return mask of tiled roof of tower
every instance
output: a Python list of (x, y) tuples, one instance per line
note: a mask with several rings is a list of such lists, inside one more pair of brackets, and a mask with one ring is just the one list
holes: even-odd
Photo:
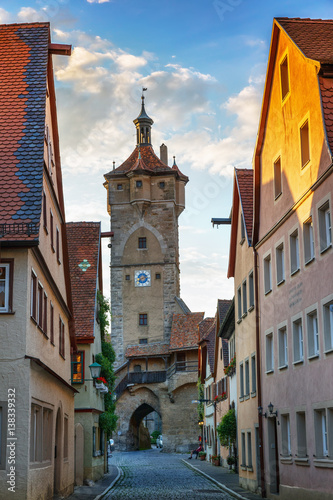
[(209, 332), (212, 325), (215, 320), (215, 318), (213, 317), (209, 317), (204, 319), (203, 319), (199, 325), (199, 341), (201, 341), (205, 339)]
[(248, 237), (248, 241), (251, 242), (252, 237), (253, 215), (253, 169), (235, 169), (235, 174), (239, 192), (241, 205), (244, 218), (245, 229)]
[(66, 224), (66, 229), (68, 242), (69, 262), (72, 292), (74, 317), (77, 340), (88, 340), (92, 341), (94, 338), (94, 331), (96, 304), (96, 293), (98, 281), (100, 242), (100, 222), (71, 222)]
[(199, 333), (198, 332), (199, 325), (202, 320), (205, 314), (201, 312), (202, 313), (178, 314), (173, 314), (170, 342), (170, 351), (197, 348), (198, 346)]
[(290, 18), (276, 18), (277, 21), (297, 45), (306, 57), (316, 60), (322, 63), (333, 64), (333, 53), (332, 49), (333, 45), (333, 20), (312, 19)]
[[(151, 145), (145, 145), (137, 146), (128, 158), (118, 167), (114, 170), (109, 172), (106, 177), (118, 174), (124, 175), (131, 171), (137, 170), (138, 171), (144, 171), (153, 174), (166, 174), (164, 175), (173, 174), (174, 176), (175, 169), (170, 168), (170, 167), (162, 162), (156, 155)], [(189, 177), (183, 175), (177, 167), (176, 173), (179, 178), (187, 182)], [(140, 154), (141, 158), (138, 158)]]
[[(0, 218), (1, 224), (21, 224), (16, 227), (16, 234), (8, 234), (1, 239), (20, 240), (25, 240), (29, 238), (27, 231), (32, 231), (30, 238), (38, 239), (42, 200), (42, 191), (44, 156), (44, 133), (49, 33), (49, 23), (0, 25), (0, 101), (1, 105), (0, 124), (1, 135), (0, 150)], [(13, 226), (6, 226), (14, 230)]]
[(143, 344), (131, 345), (127, 347), (125, 354), (125, 358), (130, 358), (152, 356), (162, 356), (169, 355), (169, 343), (155, 343), (153, 344)]

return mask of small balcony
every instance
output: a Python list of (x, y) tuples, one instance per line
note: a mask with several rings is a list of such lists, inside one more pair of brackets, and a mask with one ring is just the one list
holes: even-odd
[(173, 375), (177, 374), (193, 372), (198, 372), (198, 362), (196, 361), (180, 361), (176, 362), (167, 369), (167, 377), (168, 379), (172, 377)]

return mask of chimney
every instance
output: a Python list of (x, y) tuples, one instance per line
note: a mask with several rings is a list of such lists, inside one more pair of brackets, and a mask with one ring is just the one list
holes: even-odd
[(160, 158), (161, 160), (164, 164), (168, 165), (168, 155), (167, 146), (163, 143), (160, 147)]

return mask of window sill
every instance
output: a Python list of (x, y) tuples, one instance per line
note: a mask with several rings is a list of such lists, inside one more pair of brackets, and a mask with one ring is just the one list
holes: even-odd
[(302, 364), (304, 363), (304, 359), (300, 359), (295, 361), (294, 360), (293, 365), (297, 365)]
[(53, 253), (55, 253), (55, 249), (53, 245), (51, 245), (51, 249)]
[(277, 284), (278, 287), (284, 283), (285, 282), (285, 278), (284, 278), (280, 280)]
[(252, 399), (254, 397), (256, 397), (256, 391), (252, 391), (251, 394)]
[(246, 467), (247, 471), (252, 472), (253, 472), (253, 467), (252, 466), (248, 466)]
[(36, 462), (32, 462), (29, 464), (29, 468), (32, 469), (43, 468), (50, 467), (52, 464), (51, 460), (44, 460), (46, 461)]
[(245, 241), (245, 237), (243, 237), (240, 241), (240, 245), (244, 245), (243, 244)]
[(237, 324), (240, 324), (242, 320), (242, 318), (240, 318), (237, 320)]
[(268, 370), (265, 372), (267, 375), (273, 373), (274, 373), (274, 369), (269, 369), (271, 370)]
[(250, 399), (250, 395), (248, 394), (244, 396), (244, 400), (249, 400)]
[(242, 320), (243, 319), (247, 316), (247, 312), (244, 312), (242, 316)]
[(293, 276), (297, 274), (300, 270), (299, 266), (298, 268), (291, 272), (290, 276)]
[(329, 244), (329, 245), (320, 251), (320, 253), (321, 255), (328, 251), (331, 247), (332, 249), (332, 243)]
[(305, 262), (305, 266), (307, 266), (312, 263), (315, 259), (314, 255), (312, 258)]
[(46, 234), (48, 234), (49, 233), (48, 229), (44, 224), (43, 228)]
[(311, 360), (309, 361), (316, 359), (320, 358), (319, 357), (319, 353), (315, 354), (314, 354), (310, 356), (308, 356), (308, 360)]
[(248, 312), (250, 312), (254, 310), (254, 305), (251, 305), (248, 310)]
[(15, 313), (15, 311), (0, 311), (0, 314), (3, 315), (14, 315)]
[(277, 201), (282, 195), (282, 191), (276, 196), (275, 197), (275, 201)]
[(324, 354), (329, 354), (333, 353), (333, 346), (328, 349), (324, 351)]
[(280, 463), (287, 464), (289, 465), (293, 463), (293, 458), (289, 456), (280, 456)]
[(248, 470), (247, 469), (246, 465), (241, 465), (241, 469), (244, 471)]
[(327, 458), (317, 459), (319, 458), (314, 458), (313, 462), (315, 467), (328, 468), (333, 468), (333, 460)]
[(265, 291), (265, 296), (266, 296), (272, 292), (272, 291), (271, 287), (269, 290)]
[(242, 396), (240, 396), (239, 399), (240, 402), (243, 402), (244, 401), (244, 397)]
[(283, 370), (288, 368), (288, 364), (283, 365), (279, 366), (279, 370)]
[(301, 166), (301, 172), (303, 170), (310, 164), (311, 160), (310, 158), (308, 161)]
[(295, 457), (295, 461), (294, 459), (296, 465), (305, 466), (310, 466), (310, 465), (308, 457)]

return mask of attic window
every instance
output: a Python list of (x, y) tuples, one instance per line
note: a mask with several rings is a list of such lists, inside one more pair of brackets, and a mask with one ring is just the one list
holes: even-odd
[(289, 93), (290, 89), (289, 82), (288, 59), (287, 54), (280, 65), (280, 69), (281, 87), (282, 101), (286, 98)]
[(123, 190), (123, 185), (121, 184), (117, 184), (117, 190), (119, 191)]
[(306, 166), (306, 165), (310, 160), (310, 152), (309, 131), (309, 123), (307, 119), (300, 128), (301, 153), (301, 156), (302, 168)]
[(244, 242), (245, 238), (245, 231), (244, 218), (242, 212), (241, 215), (241, 239), (240, 243), (242, 244)]
[(141, 188), (142, 186), (142, 182), (143, 181), (140, 180), (136, 181), (136, 186), (137, 188)]

